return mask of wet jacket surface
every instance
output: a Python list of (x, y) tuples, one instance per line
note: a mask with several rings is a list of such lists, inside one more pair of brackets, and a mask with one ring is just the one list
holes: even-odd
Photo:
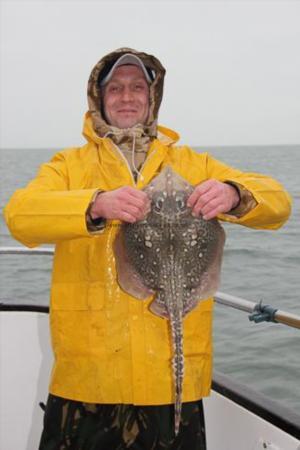
[[(51, 293), (51, 330), (55, 362), (51, 378), (50, 393), (71, 399), (95, 403), (128, 403), (144, 405), (166, 404), (174, 401), (171, 364), (172, 352), (168, 321), (152, 314), (148, 308), (151, 298), (141, 302), (122, 291), (116, 281), (115, 261), (112, 247), (119, 225), (117, 221), (108, 222), (103, 232), (91, 235), (86, 226), (86, 211), (93, 196), (98, 189), (106, 191), (129, 185), (141, 188), (157, 175), (166, 164), (193, 185), (212, 178), (222, 181), (230, 181), (250, 191), (258, 204), (240, 218), (229, 215), (219, 215), (220, 219), (255, 228), (266, 229), (277, 229), (287, 220), (290, 210), (290, 200), (280, 184), (266, 176), (240, 172), (221, 163), (205, 153), (199, 154), (187, 147), (176, 147), (177, 134), (165, 128), (159, 128), (158, 138), (153, 140), (146, 160), (141, 170), (142, 177), (135, 183), (126, 160), (115, 144), (108, 138), (101, 138), (94, 130), (89, 112), (85, 119), (84, 134), (88, 141), (85, 146), (66, 150), (56, 154), (50, 162), (43, 165), (38, 175), (27, 187), (16, 192), (5, 209), (5, 218), (14, 237), (27, 246), (33, 247), (43, 243), (56, 243)], [(192, 401), (208, 395), (210, 390), (212, 369), (212, 299), (206, 299), (184, 319), (184, 344), (185, 372), (183, 390), (183, 401)]]

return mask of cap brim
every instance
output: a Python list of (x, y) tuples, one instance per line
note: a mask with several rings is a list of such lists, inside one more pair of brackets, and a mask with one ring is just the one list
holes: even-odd
[(115, 70), (119, 67), (123, 65), (134, 65), (141, 68), (148, 83), (151, 83), (151, 79), (144, 64), (141, 59), (137, 56), (129, 53), (122, 55), (115, 63), (112, 67), (109, 72), (101, 82), (100, 85), (102, 86), (108, 83), (112, 77)]

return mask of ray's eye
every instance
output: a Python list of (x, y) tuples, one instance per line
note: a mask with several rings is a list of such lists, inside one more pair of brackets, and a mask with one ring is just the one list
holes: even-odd
[(165, 199), (163, 196), (159, 196), (159, 198), (158, 196), (154, 203), (154, 209), (156, 212), (160, 212), (162, 210)]
[(180, 195), (179, 195), (175, 197), (175, 199), (177, 210), (181, 210), (180, 211), (184, 209), (185, 207), (185, 203), (184, 196)]

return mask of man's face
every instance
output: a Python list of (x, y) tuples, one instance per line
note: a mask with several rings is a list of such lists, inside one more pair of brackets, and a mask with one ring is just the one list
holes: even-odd
[(117, 68), (114, 72), (112, 77), (109, 82), (105, 85), (103, 98), (104, 106), (104, 111), (107, 122), (112, 125), (122, 129), (132, 127), (138, 123), (144, 124), (148, 118), (149, 110), (149, 87), (141, 68), (134, 65), (125, 65)]

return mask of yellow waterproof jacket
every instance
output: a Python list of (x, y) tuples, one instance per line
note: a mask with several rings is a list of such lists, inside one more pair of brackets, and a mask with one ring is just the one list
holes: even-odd
[[(86, 224), (86, 212), (91, 199), (97, 190), (111, 190), (126, 185), (136, 186), (125, 159), (110, 139), (99, 137), (93, 130), (89, 113), (86, 119), (84, 133), (89, 141), (84, 147), (66, 150), (55, 155), (51, 162), (43, 165), (38, 175), (27, 187), (16, 192), (5, 209), (6, 221), (14, 237), (27, 246), (33, 247), (43, 243), (56, 243), (51, 294), (51, 331), (55, 359), (50, 388), (52, 394), (71, 399), (95, 403), (125, 403), (149, 405), (172, 403), (174, 399), (171, 364), (172, 354), (168, 321), (149, 312), (148, 306), (152, 299), (140, 301), (122, 291), (116, 281), (115, 263), (112, 246), (118, 227), (118, 221), (108, 222), (103, 232), (97, 235), (89, 233)], [(217, 161), (206, 153), (198, 154), (187, 147), (176, 147), (174, 143), (178, 137), (173, 131), (159, 127), (159, 138), (153, 141), (146, 161), (141, 170), (143, 177), (136, 185), (141, 189), (167, 164), (190, 183), (196, 185), (207, 179), (213, 178), (222, 181), (230, 181), (251, 192), (257, 203), (253, 209), (240, 218), (222, 214), (221, 219), (255, 228), (275, 229), (281, 226), (289, 216), (290, 208), (289, 198), (277, 181), (265, 176), (241, 172)], [(185, 371), (183, 387), (183, 401), (192, 401), (208, 395), (210, 390), (212, 369), (212, 298), (201, 302), (184, 320), (184, 345)]]

